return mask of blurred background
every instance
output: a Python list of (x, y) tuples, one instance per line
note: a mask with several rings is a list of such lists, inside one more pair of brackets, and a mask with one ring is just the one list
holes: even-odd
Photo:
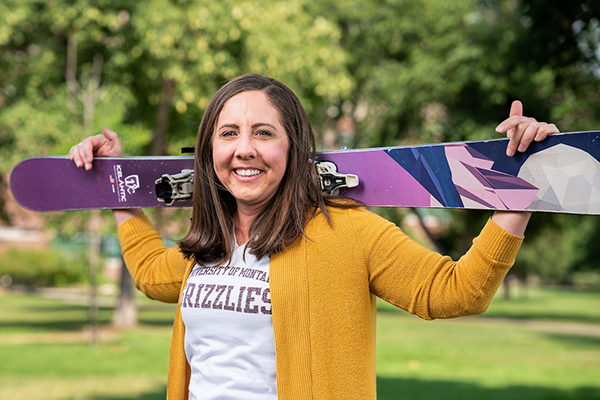
[[(0, 360), (0, 399), (164, 399), (170, 328), (175, 308), (141, 298), (123, 266), (110, 212), (30, 213), (12, 200), (8, 184), (11, 169), (20, 160), (29, 156), (67, 154), (70, 147), (107, 126), (120, 134), (125, 155), (178, 155), (182, 146), (194, 146), (198, 125), (211, 96), (230, 78), (253, 71), (282, 81), (299, 96), (318, 135), (319, 149), (356, 148), (494, 138), (497, 124), (507, 117), (512, 100), (523, 101), (525, 115), (555, 123), (561, 131), (600, 129), (600, 3), (596, 1), (520, 0), (267, 0), (258, 1), (0, 0)], [(596, 399), (600, 398), (600, 218), (588, 216), (534, 214), (520, 256), (489, 311), (481, 317), (447, 321), (424, 322), (381, 304), (379, 317), (378, 376), (379, 398)], [(383, 208), (374, 210), (393, 221), (425, 245), (456, 258), (464, 252), (490, 212)], [(152, 210), (146, 212), (171, 244), (187, 230), (190, 210)]]

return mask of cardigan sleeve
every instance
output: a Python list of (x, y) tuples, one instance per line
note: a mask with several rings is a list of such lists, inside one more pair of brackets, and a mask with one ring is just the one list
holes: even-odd
[(126, 220), (117, 230), (122, 249), (125, 262), (134, 280), (136, 287), (144, 293), (149, 298), (169, 303), (176, 303), (179, 297), (181, 286), (184, 279), (186, 268), (189, 262), (184, 257), (177, 246), (169, 248), (165, 246), (161, 237), (153, 228), (147, 217), (143, 215)]
[(432, 251), (414, 241), (393, 224), (364, 210), (371, 215), (360, 215), (352, 220), (363, 251), (368, 272), (370, 289), (377, 296), (424, 319), (447, 318), (484, 313), (507, 272), (513, 264), (523, 239), (512, 235), (500, 228), (490, 219), (478, 237), (474, 239), (472, 247), (457, 261)]

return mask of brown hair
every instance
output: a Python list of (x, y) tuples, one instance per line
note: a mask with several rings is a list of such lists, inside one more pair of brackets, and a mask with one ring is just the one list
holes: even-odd
[(286, 170), (275, 196), (252, 223), (246, 248), (259, 259), (271, 253), (280, 252), (304, 233), (305, 225), (319, 208), (328, 220), (326, 205), (353, 207), (348, 203), (325, 198), (321, 190), (316, 168), (314, 164), (316, 146), (314, 134), (302, 105), (293, 92), (279, 81), (256, 74), (247, 74), (234, 79), (222, 87), (211, 100), (203, 117), (199, 128), (195, 152), (193, 213), (190, 228), (187, 234), (179, 243), (180, 249), (186, 257), (200, 264), (213, 263), (220, 265), (230, 262), (234, 248), (233, 225), (236, 203), (235, 199), (218, 180), (213, 165), (212, 142), (213, 134), (219, 115), (227, 101), (237, 94), (248, 91), (263, 91), (278, 111), (280, 120), (287, 133), (290, 143)]

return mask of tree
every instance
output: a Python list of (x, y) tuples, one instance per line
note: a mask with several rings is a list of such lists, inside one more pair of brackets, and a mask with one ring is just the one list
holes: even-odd
[[(306, 1), (281, 2), (270, 0), (259, 3), (246, 1), (205, 2), (158, 0), (143, 2), (109, 0), (93, 4), (60, 0), (51, 2), (32, 0), (20, 2), (10, 0), (0, 4), (0, 12), (7, 20), (0, 27), (0, 170), (4, 175), (22, 157), (46, 154), (66, 154), (69, 148), (87, 134), (85, 127), (107, 125), (121, 134), (125, 154), (178, 154), (180, 146), (193, 144), (198, 124), (210, 98), (225, 81), (245, 72), (263, 73), (282, 80), (294, 89), (313, 118), (319, 115), (334, 98), (347, 95), (353, 84), (345, 68), (345, 52), (339, 48), (339, 29), (325, 18), (314, 18), (306, 10)], [(76, 85), (77, 76), (92, 76), (102, 59), (102, 82), (97, 82), (97, 87), (108, 84), (103, 102), (96, 104), (93, 116), (74, 100), (75, 95), (86, 95)], [(77, 231), (86, 224), (89, 213), (53, 214), (51, 225), (64, 233)], [(158, 225), (171, 233), (180, 230), (187, 218), (183, 218), (179, 228), (169, 226), (164, 218)], [(86, 98), (94, 100), (93, 89)]]
[[(78, 36), (78, 71), (91, 71), (95, 54), (103, 56), (103, 77), (111, 86), (95, 114), (97, 124), (108, 125), (121, 134), (126, 154), (179, 153), (179, 147), (192, 145), (199, 121), (211, 96), (227, 80), (244, 72), (258, 72), (282, 80), (298, 94), (324, 144), (361, 147), (491, 138), (496, 124), (507, 116), (511, 100), (523, 99), (526, 115), (554, 122), (564, 131), (597, 128), (600, 120), (600, 97), (598, 93), (598, 5), (591, 0), (570, 2), (527, 0), (306, 0), (254, 2), (239, 0), (214, 2), (155, 0), (145, 2), (107, 0), (93, 5), (72, 1), (10, 0), (0, 4), (0, 13), (7, 21), (0, 26), (0, 169), (5, 172), (21, 157), (36, 154), (63, 154), (82, 137), (81, 106), (72, 107), (65, 79), (69, 37)], [(453, 256), (461, 253), (489, 213), (449, 212), (455, 223), (439, 241)], [(531, 237), (542, 236), (546, 225), (569, 231), (560, 218), (535, 215), (528, 233)], [(338, 143), (324, 138), (325, 132), (338, 132)], [(71, 213), (67, 219), (85, 219)], [(391, 212), (390, 219), (401, 218)]]
[[(600, 125), (599, 66), (599, 5), (589, 1), (566, 2), (527, 0), (486, 1), (462, 0), (447, 2), (439, 0), (374, 0), (344, 1), (324, 1), (314, 5), (316, 12), (336, 21), (342, 30), (341, 44), (350, 53), (349, 68), (356, 81), (354, 90), (350, 96), (338, 100), (329, 126), (336, 127), (341, 119), (352, 118), (356, 133), (349, 143), (346, 134), (344, 144), (355, 147), (426, 143), (494, 137), (494, 127), (507, 116), (511, 100), (522, 99), (526, 114), (544, 120), (555, 122), (563, 131), (593, 129)], [(575, 235), (568, 222), (579, 218), (550, 215), (534, 215), (522, 253), (513, 271), (523, 277), (532, 272), (548, 277), (564, 276), (596, 251), (592, 245), (581, 252), (584, 237)], [(454, 257), (463, 253), (489, 213), (473, 211), (451, 211), (454, 223), (436, 243)], [(532, 264), (536, 258), (527, 255), (537, 253), (544, 244), (561, 242), (556, 255), (563, 267), (557, 268), (544, 264), (544, 271)], [(382, 210), (386, 216), (399, 222), (402, 217), (390, 210)], [(586, 222), (586, 232), (593, 237), (596, 223)], [(572, 256), (577, 243), (580, 255)]]

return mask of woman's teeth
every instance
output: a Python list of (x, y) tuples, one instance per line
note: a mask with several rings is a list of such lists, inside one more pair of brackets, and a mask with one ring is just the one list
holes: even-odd
[(254, 176), (260, 174), (260, 170), (235, 170), (235, 173), (239, 176), (246, 177), (250, 176)]

